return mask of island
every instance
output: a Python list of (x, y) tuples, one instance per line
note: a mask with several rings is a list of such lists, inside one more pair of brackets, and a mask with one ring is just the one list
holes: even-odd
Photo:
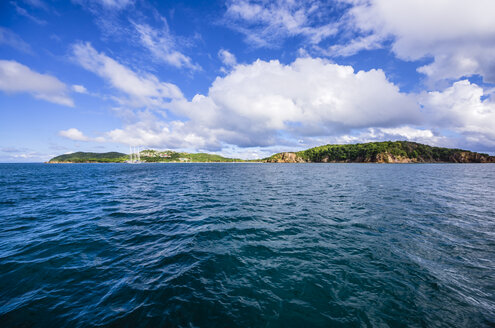
[(387, 141), (383, 142), (376, 142), (352, 144), (331, 144), (312, 148), (297, 152), (285, 152), (275, 154), (264, 160), (270, 163), (306, 163), (310, 162), (317, 163), (495, 163), (495, 157), (487, 154), (472, 152), (467, 150), (436, 147), (409, 141)]
[[(134, 161), (132, 162), (153, 163), (187, 163), (194, 162), (198, 163), (203, 162), (245, 162), (245, 160), (233, 158), (227, 158), (216, 154), (176, 152), (171, 150), (161, 151), (149, 149), (139, 151), (139, 161)], [(48, 163), (127, 163), (130, 159), (130, 155), (117, 152), (96, 153), (90, 152), (76, 152), (74, 153), (66, 154), (55, 157), (49, 160)]]
[[(409, 141), (386, 141), (384, 142), (375, 142), (351, 144), (330, 144), (296, 152), (282, 152), (260, 160), (245, 160), (233, 158), (227, 158), (216, 154), (176, 152), (170, 150), (162, 151), (147, 149), (139, 152), (139, 162), (148, 163), (177, 163), (226, 162), (252, 162), (275, 163), (495, 163), (495, 156), (459, 149), (436, 147)], [(98, 153), (82, 152), (75, 152), (54, 157), (47, 163), (125, 163), (129, 161), (130, 155), (117, 152)]]

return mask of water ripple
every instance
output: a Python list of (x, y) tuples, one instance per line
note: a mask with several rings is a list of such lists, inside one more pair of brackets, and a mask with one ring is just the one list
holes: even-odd
[(135, 326), (166, 327), (329, 327), (495, 327), (495, 165), (470, 165), (264, 164), (201, 164), (85, 165), (0, 164), (0, 320), (2, 327), (36, 326), (40, 327)]

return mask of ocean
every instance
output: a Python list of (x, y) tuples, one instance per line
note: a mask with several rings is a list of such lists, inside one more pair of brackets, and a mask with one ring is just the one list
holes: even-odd
[(185, 163), (181, 164), (0, 164), (0, 327), (412, 327), (495, 327), (495, 164), (317, 164)]

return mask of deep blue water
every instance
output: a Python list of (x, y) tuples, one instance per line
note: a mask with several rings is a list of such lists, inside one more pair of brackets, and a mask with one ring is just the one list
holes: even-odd
[(433, 164), (393, 165), (359, 164), (77, 164), (56, 165), (35, 164), (0, 164), (0, 327), (84, 327), (93, 326), (138, 327), (491, 327), (495, 326), (495, 164)]

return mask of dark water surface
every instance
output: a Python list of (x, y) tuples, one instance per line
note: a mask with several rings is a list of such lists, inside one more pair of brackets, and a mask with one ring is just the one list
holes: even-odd
[(495, 164), (380, 165), (366, 164), (85, 164), (52, 165), (37, 164), (0, 164), (0, 327), (83, 327), (91, 326), (240, 327), (495, 327)]

